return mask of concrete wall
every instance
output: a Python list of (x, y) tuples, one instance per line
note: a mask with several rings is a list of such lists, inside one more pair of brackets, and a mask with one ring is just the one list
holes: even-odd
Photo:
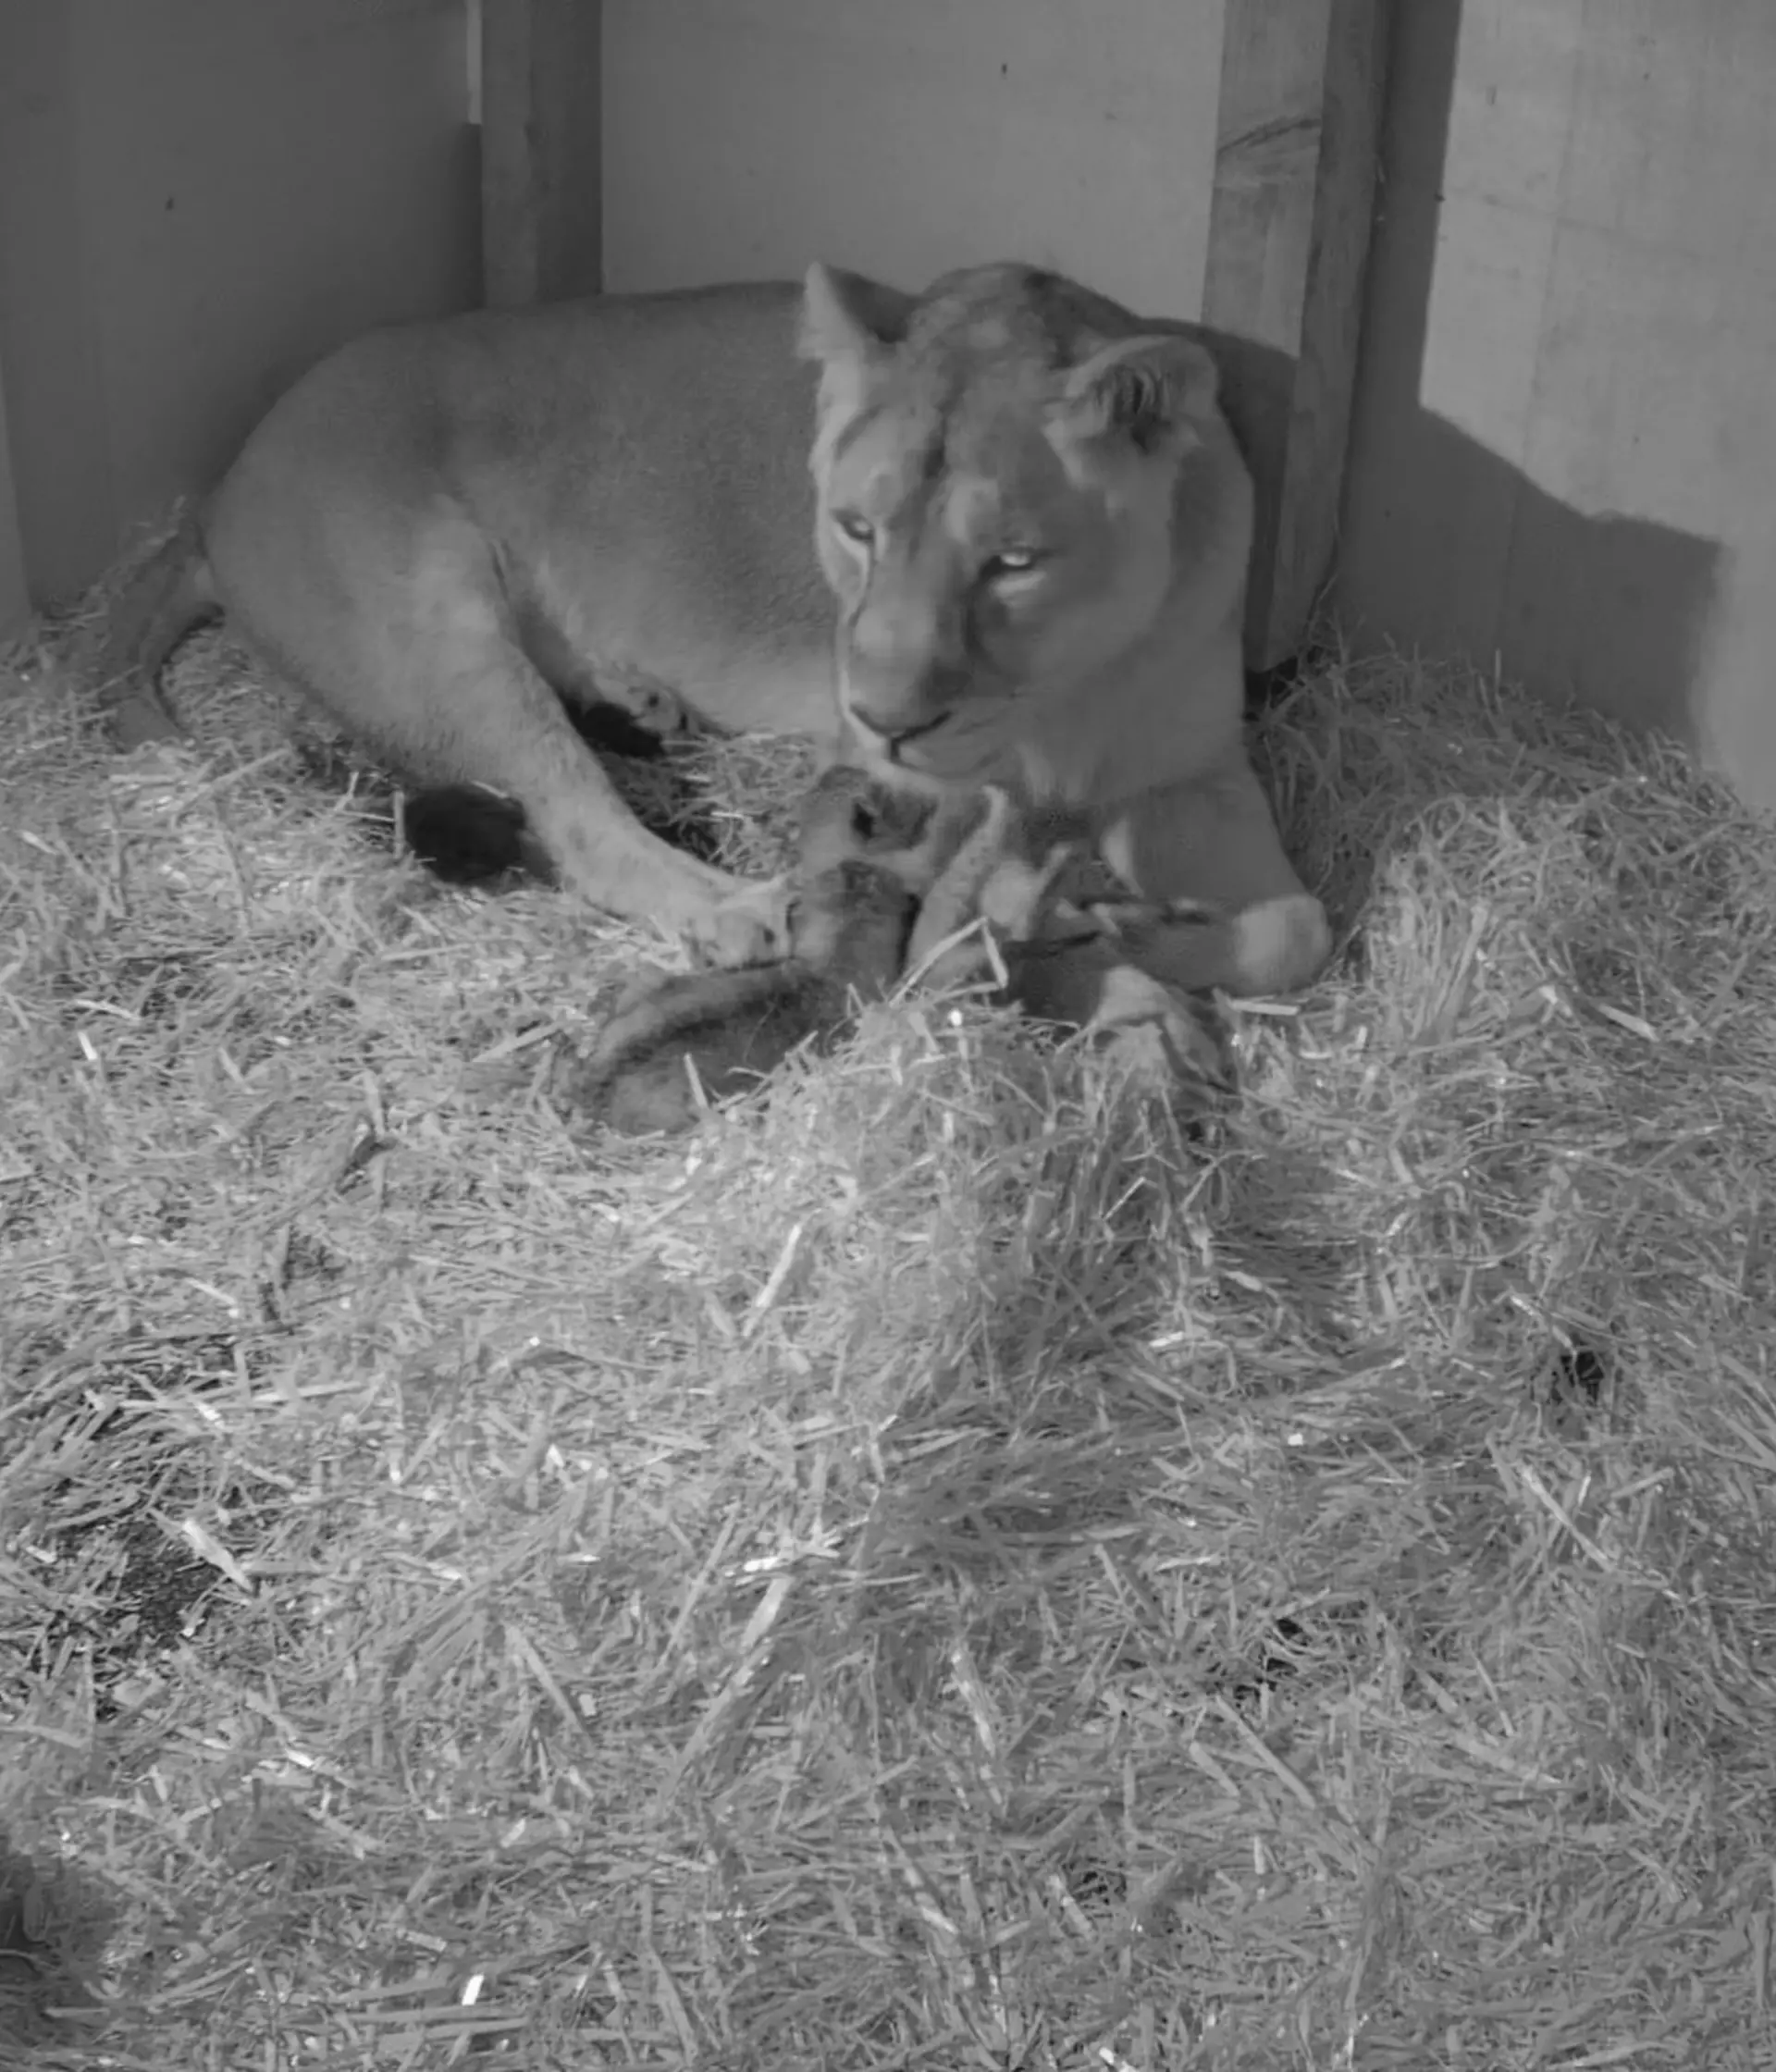
[(335, 343), (377, 322), (463, 307), (479, 294), (475, 143), (468, 121), (465, 0), (6, 0), (0, 6), (0, 364), (25, 571), (39, 603), (82, 585), (108, 561), (127, 527), (213, 476), (278, 390)]
[(1206, 257), (1222, 49), (1222, 6), (1211, 0), (604, 0), (604, 268), (606, 288), (623, 291), (745, 277), (797, 277), (816, 256), (915, 287), (949, 266), (995, 256), (1054, 265), (1151, 314), (1198, 314)]
[(1381, 221), (1375, 240), (1344, 518), (1340, 594), (1347, 619), (1365, 637), (1499, 661), (1508, 674), (1686, 734), (1758, 801), (1776, 806), (1776, 7), (1762, 0), (1397, 0)]

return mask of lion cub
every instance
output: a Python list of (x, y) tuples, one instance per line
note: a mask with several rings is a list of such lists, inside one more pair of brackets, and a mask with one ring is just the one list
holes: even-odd
[(671, 975), (646, 982), (619, 1005), (587, 1063), (565, 1080), (561, 1092), (574, 1105), (592, 1109), (607, 1126), (626, 1136), (677, 1131), (693, 1126), (704, 1105), (755, 1088), (804, 1041), (825, 1045), (849, 1027), (857, 1000), (883, 996), (897, 980), (916, 898), (889, 870), (847, 858), (800, 882), (789, 911), (790, 956), (780, 964)]
[(1063, 832), (1036, 861), (1032, 834), (1004, 795), (989, 787), (986, 808), (928, 894), (910, 934), (906, 963), (913, 979), (934, 988), (993, 981), (993, 997), (1056, 1030), (1084, 1030), (1156, 1086), (1185, 1082), (1224, 1087), (1229, 1072), (1219, 1032), (1205, 1013), (1187, 942), (1200, 945), (1219, 918), (1195, 902), (1159, 903), (1120, 894), (1067, 896), (1061, 888), (1079, 846)]
[(1057, 889), (1077, 845), (1062, 834), (1034, 861), (1030, 828), (1003, 788), (991, 785), (961, 801), (939, 803), (844, 765), (828, 771), (801, 803), (789, 909), (790, 956), (782, 963), (736, 970), (708, 970), (646, 980), (619, 1005), (590, 1059), (562, 1081), (563, 1096), (624, 1135), (678, 1131), (695, 1124), (703, 1104), (754, 1088), (801, 1042), (828, 1046), (850, 1027), (859, 1002), (885, 996), (905, 975), (933, 990), (990, 983), (995, 997), (1050, 1025), (1095, 1030), (1168, 1072), (1219, 1079), (1221, 1060), (1180, 993), (1134, 962), (1141, 947), (1189, 918), (1136, 899), (1067, 900)]
[(676, 1131), (694, 1125), (703, 1104), (751, 1089), (805, 1041), (825, 1046), (849, 1028), (858, 1001), (883, 997), (901, 978), (915, 915), (940, 871), (945, 845), (956, 839), (956, 813), (916, 793), (894, 789), (855, 769), (840, 765), (825, 772), (801, 802), (787, 915), (789, 956), (780, 963), (732, 970), (704, 970), (645, 980), (620, 1003), (589, 1060), (562, 1082), (563, 1096), (624, 1135)]

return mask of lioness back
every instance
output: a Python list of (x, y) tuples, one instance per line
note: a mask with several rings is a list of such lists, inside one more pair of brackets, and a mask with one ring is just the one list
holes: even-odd
[(806, 470), (815, 378), (794, 353), (800, 290), (769, 283), (637, 298), (601, 298), (392, 327), (352, 342), (316, 366), (269, 412), (209, 502), (204, 529), (216, 595), (232, 619), (327, 702), (339, 667), (339, 614), (386, 610), (420, 542), (462, 512), (490, 555), (525, 632), (570, 679), (651, 675), (716, 724), (767, 727), (803, 715), (810, 667), (824, 687), (832, 604), (810, 549), (810, 495)]
[[(596, 700), (655, 710), (665, 697), (715, 728), (823, 734), (891, 782), (965, 799), (991, 781), (1026, 806), (1071, 812), (1126, 879), (1147, 894), (1314, 910), (1289, 869), (1240, 746), (1240, 625), (1252, 528), (1252, 483), (1220, 406), (1217, 364), (1189, 325), (1142, 319), (1052, 272), (1005, 264), (960, 270), (915, 295), (817, 265), (805, 280), (590, 300), (394, 327), (342, 349), (300, 381), (255, 430), (204, 511), (203, 562), (181, 594), (217, 600), (249, 641), (414, 786), (484, 786), (506, 796), (561, 882), (614, 912), (689, 932), (722, 962), (781, 950), (787, 919), (781, 887), (747, 887), (641, 829), (563, 709)], [(1275, 982), (1319, 937), (1271, 928), (1283, 951), (1235, 957), (1227, 980)]]

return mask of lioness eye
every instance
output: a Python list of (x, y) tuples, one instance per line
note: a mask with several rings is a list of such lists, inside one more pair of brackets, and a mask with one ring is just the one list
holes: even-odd
[(1006, 548), (989, 557), (981, 572), (988, 579), (1028, 573), (1038, 564), (1042, 557), (1039, 549), (1032, 548)]
[(834, 522), (846, 537), (860, 545), (870, 545), (873, 540), (874, 529), (870, 521), (857, 513), (846, 512), (835, 514)]

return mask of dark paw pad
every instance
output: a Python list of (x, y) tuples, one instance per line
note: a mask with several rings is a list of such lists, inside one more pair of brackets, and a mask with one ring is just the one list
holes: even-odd
[(524, 814), (515, 801), (476, 785), (453, 785), (409, 795), (404, 801), (403, 827), (406, 843), (418, 859), (444, 882), (460, 885), (484, 882), (524, 864)]

